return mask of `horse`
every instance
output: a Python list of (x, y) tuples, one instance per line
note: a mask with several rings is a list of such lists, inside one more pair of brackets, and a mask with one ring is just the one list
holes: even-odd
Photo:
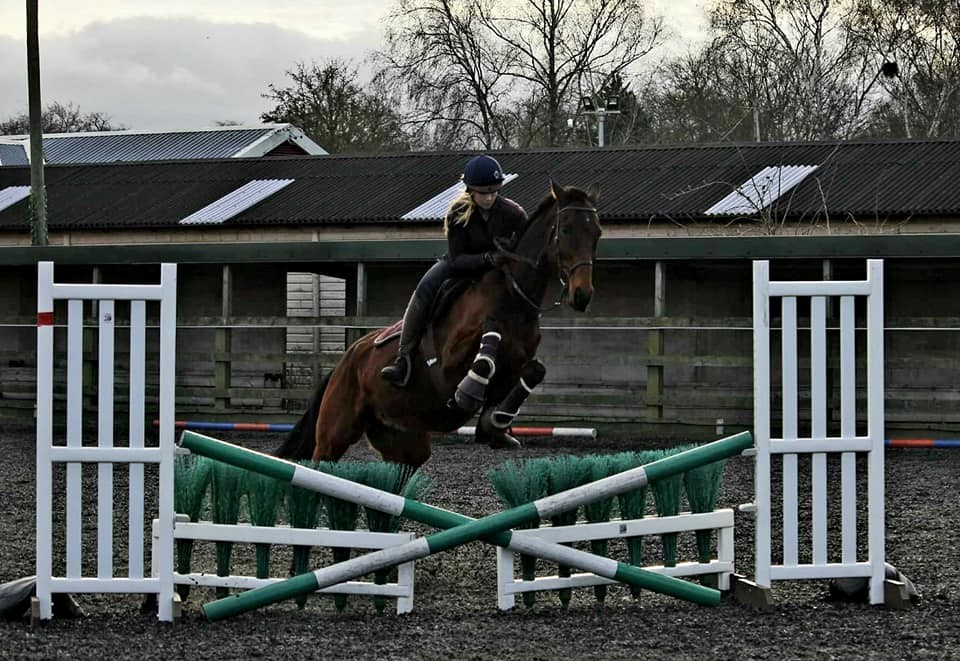
[(410, 380), (404, 389), (382, 380), (379, 370), (395, 357), (395, 345), (377, 338), (384, 331), (374, 331), (355, 341), (320, 383), (306, 411), (275, 454), (292, 460), (337, 461), (363, 434), (383, 461), (404, 464), (414, 471), (430, 457), (432, 432), (453, 432), (480, 411), (475, 439), (495, 447), (515, 447), (520, 444), (509, 434), (510, 424), (531, 391), (544, 379), (546, 369), (535, 357), (541, 338), (539, 321), (548, 285), (558, 277), (562, 287), (560, 297), (577, 312), (585, 312), (594, 293), (593, 271), (601, 229), (597, 208), (600, 191), (598, 183), (586, 189), (562, 186), (551, 179), (549, 193), (541, 202), (511, 246), (498, 245), (504, 264), (488, 271), (454, 300), (446, 313), (434, 319), (414, 356)]

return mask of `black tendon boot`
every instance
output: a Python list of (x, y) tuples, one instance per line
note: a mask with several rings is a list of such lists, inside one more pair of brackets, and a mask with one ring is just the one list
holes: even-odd
[(487, 330), (482, 336), (479, 350), (468, 373), (458, 385), (453, 399), (456, 408), (472, 414), (481, 408), (485, 400), (486, 389), (496, 370), (496, 358), (501, 336), (499, 332)]
[(536, 386), (541, 383), (545, 375), (545, 367), (538, 361), (534, 359), (525, 365), (522, 371), (520, 380), (497, 406), (492, 406), (484, 410), (478, 422), (476, 436), (478, 441), (485, 442), (493, 448), (513, 448), (520, 447), (520, 442), (510, 434), (511, 425), (521, 406)]
[(418, 344), (428, 320), (430, 304), (415, 294), (411, 298), (404, 314), (403, 327), (399, 341), (398, 352), (394, 362), (381, 370), (381, 375), (383, 379), (398, 387), (406, 387), (412, 372), (411, 355)]

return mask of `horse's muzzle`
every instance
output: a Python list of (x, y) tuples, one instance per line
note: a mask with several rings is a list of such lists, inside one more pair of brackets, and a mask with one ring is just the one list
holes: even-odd
[(593, 291), (592, 277), (593, 265), (593, 260), (584, 260), (578, 262), (570, 268), (567, 283), (568, 304), (578, 312), (584, 312), (592, 299)]
[(592, 289), (588, 289), (581, 287), (576, 287), (570, 300), (570, 304), (576, 311), (581, 312), (586, 310), (592, 298)]

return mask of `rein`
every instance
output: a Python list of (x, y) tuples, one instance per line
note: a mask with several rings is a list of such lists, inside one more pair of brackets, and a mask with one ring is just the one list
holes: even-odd
[[(566, 211), (585, 211), (597, 215), (597, 209), (591, 206), (567, 205), (557, 210), (553, 230), (556, 261), (558, 268), (558, 276), (561, 286), (560, 293), (552, 305), (542, 308), (525, 293), (511, 272), (505, 268), (500, 267), (514, 292), (527, 304), (539, 313), (550, 311), (562, 303), (567, 294), (567, 286), (569, 279), (578, 268), (586, 266), (593, 266), (593, 260), (582, 260), (571, 266), (568, 270), (560, 266), (559, 245), (559, 219), (561, 214)], [(495, 240), (498, 250), (508, 259), (521, 262), (535, 269), (539, 264), (543, 252), (534, 260), (506, 249), (503, 241)]]

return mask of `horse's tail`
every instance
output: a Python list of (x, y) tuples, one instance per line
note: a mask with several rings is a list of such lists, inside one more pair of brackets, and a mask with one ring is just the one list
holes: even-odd
[(273, 454), (278, 457), (293, 460), (307, 460), (312, 458), (316, 443), (316, 423), (321, 403), (332, 373), (332, 369), (322, 379), (312, 398), (308, 408), (290, 432), (282, 445)]

